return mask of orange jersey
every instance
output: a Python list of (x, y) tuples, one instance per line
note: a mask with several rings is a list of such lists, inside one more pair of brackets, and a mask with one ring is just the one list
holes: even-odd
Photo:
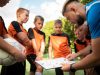
[(49, 45), (53, 48), (54, 58), (65, 57), (69, 54), (71, 53), (70, 44), (69, 38), (67, 34), (63, 33), (59, 34), (55, 34), (55, 33), (51, 35), (50, 38)]
[(85, 48), (86, 46), (90, 44), (90, 40), (89, 39), (85, 39), (85, 41), (83, 42), (78, 39), (76, 40), (75, 40), (74, 44), (75, 48), (75, 52), (78, 52)]
[(8, 33), (14, 38), (22, 44), (23, 44), (17, 36), (18, 33), (21, 32), (25, 32), (23, 33), (27, 34), (26, 30), (24, 29), (22, 25), (15, 21), (11, 22), (10, 26), (8, 28)]
[[(41, 42), (44, 41), (45, 41), (45, 33), (41, 31), (34, 28), (32, 29), (33, 28), (29, 28), (28, 33), (28, 35), (30, 39), (35, 39), (37, 48), (38, 48), (39, 51), (41, 47)], [(28, 53), (29, 53), (29, 52), (28, 51)]]
[(5, 26), (4, 22), (1, 16), (0, 17), (1, 17), (0, 22), (0, 36), (3, 37), (3, 35), (7, 34), (8, 33)]
[[(21, 42), (19, 38), (18, 39), (17, 34), (20, 32), (24, 32), (27, 36), (27, 31), (24, 29), (22, 25), (15, 21), (11, 22), (11, 23), (8, 29), (8, 33), (19, 42), (23, 45), (24, 45), (23, 42)], [(30, 50), (29, 51), (31, 50), (34, 51), (33, 49), (30, 49), (26, 50), (26, 51)]]

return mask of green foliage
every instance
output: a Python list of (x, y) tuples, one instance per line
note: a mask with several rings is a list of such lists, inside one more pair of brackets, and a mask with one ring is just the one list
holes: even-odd
[(89, 3), (89, 2), (93, 0), (81, 0), (82, 3), (85, 4)]
[(50, 21), (48, 22), (47, 22), (43, 28), (43, 32), (45, 32), (46, 38), (46, 45), (48, 43), (48, 39), (49, 37), (53, 32), (53, 27), (54, 21)]
[(53, 32), (53, 27), (54, 21), (50, 21), (48, 22), (44, 25), (44, 26), (42, 31), (45, 32), (46, 37), (45, 42), (46, 40), (46, 48), (45, 52), (47, 53), (48, 49), (48, 43), (49, 37)]
[(64, 18), (61, 18), (61, 19), (63, 23), (63, 31), (69, 35), (71, 41), (73, 41), (75, 39), (74, 30), (74, 25), (69, 22), (69, 21)]
[(70, 40), (71, 44), (71, 48), (73, 49), (74, 47), (74, 41), (76, 38), (74, 32), (74, 25), (72, 24), (67, 20), (63, 18), (62, 17), (63, 27), (63, 31), (69, 35)]

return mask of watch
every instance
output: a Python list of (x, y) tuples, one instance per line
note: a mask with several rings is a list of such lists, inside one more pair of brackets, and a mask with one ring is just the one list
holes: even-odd
[(73, 66), (74, 62), (73, 64), (70, 64), (70, 70), (71, 72), (75, 72), (76, 70)]

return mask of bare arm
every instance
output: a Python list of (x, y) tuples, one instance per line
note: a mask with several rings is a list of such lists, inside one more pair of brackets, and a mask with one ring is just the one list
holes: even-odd
[(35, 38), (33, 38), (32, 41), (32, 46), (34, 50), (36, 53), (37, 56), (39, 53), (39, 49), (37, 47)]
[(79, 56), (84, 56), (89, 54), (91, 49), (91, 45), (88, 45), (87, 47), (80, 51), (76, 53), (70, 54), (66, 57), (67, 59), (72, 60), (78, 57)]
[(17, 36), (23, 44), (29, 48), (31, 48), (32, 47), (31, 40), (29, 40), (28, 36), (23, 32), (19, 32), (17, 35)]
[(52, 46), (51, 42), (48, 49), (49, 53), (49, 58), (52, 59)]
[[(87, 55), (87, 56), (80, 61), (74, 64), (73, 65), (74, 68), (77, 69), (83, 69), (96, 66), (99, 65), (100, 65), (100, 38), (95, 38), (97, 39), (92, 39), (92, 53)], [(69, 71), (70, 69), (70, 65), (68, 64), (63, 64), (62, 66), (62, 70), (65, 71)]]
[(42, 58), (44, 53), (45, 48), (45, 44), (44, 39), (41, 43), (41, 47), (40, 52)]
[[(93, 66), (91, 67), (98, 65), (100, 65), (100, 38), (95, 38), (97, 39), (92, 39), (92, 48), (93, 52), (87, 56), (79, 62), (73, 65), (73, 67), (75, 67), (77, 69), (87, 68)], [(88, 61), (88, 62), (87, 63), (87, 61)]]
[(0, 48), (9, 53), (13, 56), (14, 56), (17, 61), (23, 61), (25, 58), (25, 56), (19, 51), (17, 49), (6, 42), (4, 41), (2, 37), (0, 37), (0, 41), (1, 45), (0, 43)]
[(6, 34), (2, 37), (7, 38), (13, 38), (8, 34)]
[(91, 48), (92, 50), (91, 45), (88, 45), (87, 47), (77, 53), (78, 56), (84, 56), (90, 54), (90, 52)]

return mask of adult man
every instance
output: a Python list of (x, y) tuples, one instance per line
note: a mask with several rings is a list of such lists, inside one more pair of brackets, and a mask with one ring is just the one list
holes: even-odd
[[(84, 31), (86, 31), (88, 28), (89, 26), (89, 30), (91, 35), (91, 42), (92, 50), (93, 50), (91, 54), (87, 55), (85, 58), (78, 62), (72, 65), (68, 65), (68, 63), (66, 67), (65, 63), (62, 67), (62, 69), (67, 71), (71, 70), (74, 71), (76, 69), (81, 69), (88, 68), (94, 66), (92, 67), (99, 65), (100, 65), (100, 53), (99, 55), (100, 49), (99, 51), (100, 47), (99, 48), (100, 44), (100, 20), (99, 22), (100, 18), (98, 15), (100, 14), (100, 9), (99, 11), (100, 5), (100, 1), (98, 0), (94, 0), (90, 3), (86, 5), (86, 7), (82, 4), (75, 0), (70, 0), (67, 2), (66, 3), (63, 9), (63, 12), (62, 12), (65, 17), (73, 23), (78, 25), (81, 26)], [(87, 20), (88, 27), (85, 25), (81, 25), (83, 24), (85, 20)], [(99, 73), (98, 71), (98, 75), (100, 75)]]

